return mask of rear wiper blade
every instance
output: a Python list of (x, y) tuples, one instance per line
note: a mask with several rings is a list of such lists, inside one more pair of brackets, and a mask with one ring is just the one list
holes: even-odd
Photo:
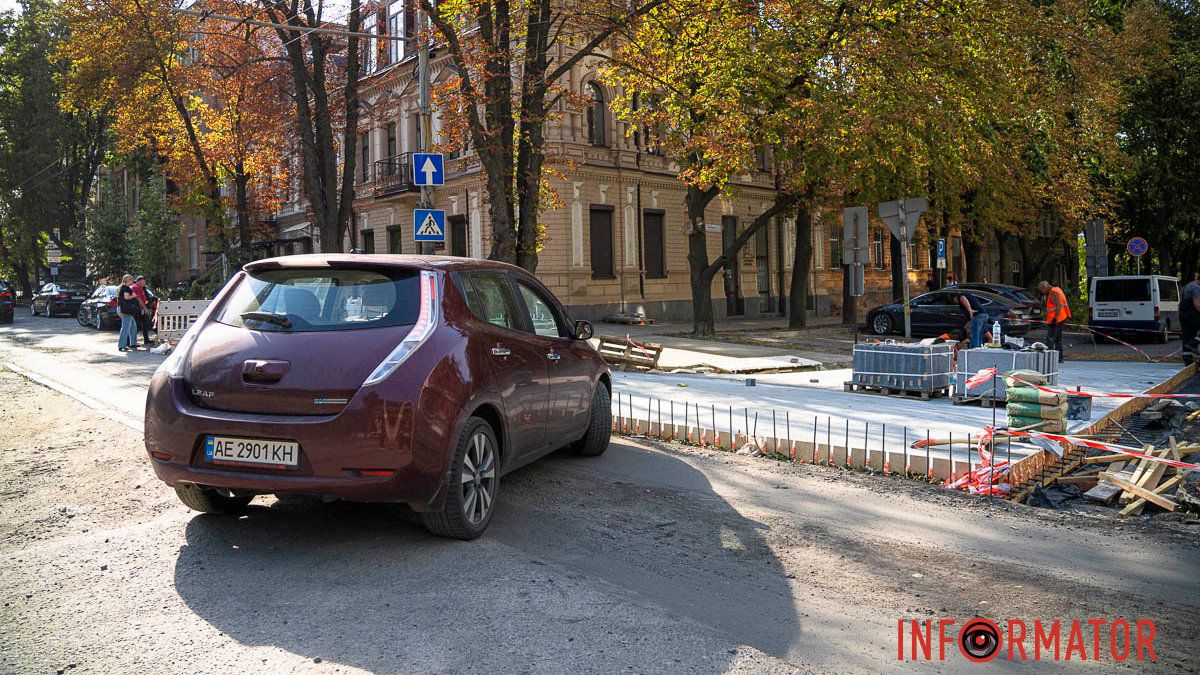
[(253, 311), (241, 313), (240, 316), (243, 320), (255, 320), (275, 324), (287, 328), (291, 328), (293, 324), (287, 317), (267, 312)]

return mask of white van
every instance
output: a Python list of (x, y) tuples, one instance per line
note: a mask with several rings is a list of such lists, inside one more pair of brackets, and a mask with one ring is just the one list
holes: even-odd
[[(1121, 337), (1151, 337), (1164, 344), (1169, 340), (1169, 332), (1179, 330), (1179, 286), (1177, 277), (1153, 275), (1096, 277), (1091, 280), (1089, 296), (1089, 326), (1095, 330)], [(1098, 344), (1106, 341), (1101, 335), (1093, 333), (1093, 337)]]

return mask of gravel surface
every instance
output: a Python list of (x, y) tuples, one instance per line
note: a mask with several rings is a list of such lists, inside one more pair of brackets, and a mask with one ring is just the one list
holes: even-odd
[[(1071, 670), (1194, 671), (1194, 627), (1200, 623), (1198, 520), (1189, 516), (1143, 522), (1046, 511), (950, 493), (920, 483), (632, 439), (620, 440), (596, 460), (555, 455), (505, 478), (498, 515), (484, 538), (468, 543), (432, 539), (399, 507), (257, 498), (246, 516), (232, 519), (190, 513), (151, 474), (139, 434), (72, 399), (0, 369), (0, 612), (0, 673), (15, 672), (585, 672), (874, 672), (904, 670), (960, 672), (967, 663), (954, 651), (946, 663), (896, 662), (896, 626), (899, 618), (1150, 618), (1157, 622), (1156, 663), (1059, 663)], [(116, 353), (85, 362), (93, 399), (129, 410), (129, 401), (105, 399), (103, 378), (125, 366)], [(0, 362), (26, 357), (0, 332)], [(126, 380), (113, 376), (112, 390), (122, 397)]]

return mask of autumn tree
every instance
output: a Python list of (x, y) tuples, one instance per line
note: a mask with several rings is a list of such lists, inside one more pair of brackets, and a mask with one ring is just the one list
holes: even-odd
[(655, 0), (633, 5), (612, 0), (452, 0), (437, 3), (420, 0), (420, 6), (432, 21), (434, 39), (448, 50), (457, 75), (440, 91), (441, 111), (451, 135), (466, 138), (478, 157), (484, 174), (492, 236), (491, 258), (520, 265), (531, 271), (536, 270), (543, 233), (538, 221), (543, 205), (547, 164), (543, 127), (560, 101), (573, 100), (562, 80), (581, 60), (600, 53), (615, 33), (667, 1)]
[(39, 269), (45, 269), (45, 246), (58, 234), (57, 245), (71, 264), (82, 268), (82, 232), (84, 204), (92, 190), (94, 176), (107, 144), (108, 104), (82, 107), (62, 106), (61, 65), (54, 61), (55, 50), (67, 38), (67, 27), (47, 0), (24, 0), (20, 14), (9, 12), (0, 14), (0, 195), (0, 268), (27, 293)]
[(352, 213), (360, 103), (359, 98), (361, 7), (361, 0), (350, 0), (343, 35), (317, 32), (311, 29), (343, 28), (336, 24), (326, 25), (325, 4), (320, 0), (259, 0), (265, 16), (280, 26), (274, 29), (284, 49), (290, 80), (290, 94), (293, 105), (293, 119), (301, 154), (300, 182), (312, 216), (319, 230), (322, 252), (341, 251)]

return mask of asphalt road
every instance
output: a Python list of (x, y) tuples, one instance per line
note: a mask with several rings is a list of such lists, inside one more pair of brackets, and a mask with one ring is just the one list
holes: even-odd
[[(431, 538), (397, 506), (257, 500), (245, 518), (199, 516), (180, 505), (147, 467), (138, 427), (145, 381), (161, 357), (116, 352), (116, 333), (95, 333), (68, 320), (24, 317), (0, 331), (0, 359), (77, 396), (82, 403), (0, 368), (0, 589), (0, 672), (352, 672), (871, 672), (911, 669), (957, 672), (967, 664), (956, 652), (947, 663), (896, 662), (896, 623), (898, 618), (1084, 618), (1151, 617), (1158, 625), (1156, 670), (1194, 669), (1194, 626), (1200, 623), (1198, 521), (1188, 516), (1150, 523), (1084, 518), (966, 497), (915, 483), (685, 448), (616, 441), (604, 456), (591, 460), (556, 455), (505, 478), (498, 514), (486, 536), (470, 544)], [(1020, 665), (997, 660), (992, 668), (1015, 671)]]

